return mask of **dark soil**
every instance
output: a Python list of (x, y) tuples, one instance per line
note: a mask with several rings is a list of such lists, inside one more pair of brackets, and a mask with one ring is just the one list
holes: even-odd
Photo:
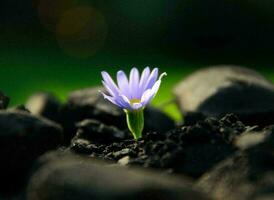
[(126, 134), (114, 127), (109, 126), (90, 120), (84, 121), (78, 124), (78, 130), (77, 134), (73, 139), (70, 148), (74, 152), (87, 155), (90, 157), (94, 157), (117, 162), (123, 165), (136, 165), (148, 168), (155, 168), (167, 170), (168, 172), (183, 173), (195, 178), (199, 177), (217, 163), (233, 153), (237, 149), (233, 144), (234, 138), (244, 132), (247, 128), (240, 122), (236, 116), (231, 114), (219, 120), (212, 118), (207, 118), (201, 121), (193, 122), (193, 126), (182, 126), (164, 133), (150, 132), (145, 132), (142, 139), (136, 141), (132, 139), (128, 132)]

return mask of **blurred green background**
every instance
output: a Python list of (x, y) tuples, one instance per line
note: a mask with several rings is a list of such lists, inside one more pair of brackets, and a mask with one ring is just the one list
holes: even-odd
[(274, 2), (266, 0), (259, 1), (247, 0), (240, 1), (233, 0), (133, 0), (129, 1), (115, 0), (110, 1), (94, 0), (34, 0), (30, 1), (4, 0), (1, 7), (0, 22), (0, 89), (11, 98), (11, 105), (23, 104), (28, 96), (37, 91), (51, 91), (64, 101), (70, 91), (101, 84), (100, 71), (107, 70), (114, 75), (117, 70), (122, 69), (128, 72), (132, 66), (142, 69), (147, 66), (159, 67), (161, 71), (165, 71), (169, 74), (163, 81), (159, 94), (152, 103), (158, 106), (164, 106), (164, 110), (177, 120), (181, 117), (173, 104), (165, 104), (173, 99), (171, 92), (173, 85), (195, 70), (210, 65), (226, 64), (241, 65), (256, 69), (274, 81), (273, 59), (274, 47), (274, 14), (272, 10)]

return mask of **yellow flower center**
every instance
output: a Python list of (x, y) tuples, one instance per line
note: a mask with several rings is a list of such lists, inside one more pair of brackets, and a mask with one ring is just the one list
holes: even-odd
[(136, 103), (140, 103), (142, 101), (139, 99), (131, 99), (130, 102), (132, 104)]

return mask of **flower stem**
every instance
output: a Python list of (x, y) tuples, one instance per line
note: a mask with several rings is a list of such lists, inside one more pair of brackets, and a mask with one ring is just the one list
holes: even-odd
[(144, 126), (144, 118), (143, 109), (139, 109), (141, 110), (136, 110), (132, 111), (128, 110), (125, 110), (126, 114), (127, 122), (128, 127), (134, 137), (135, 140), (137, 140), (142, 137), (142, 133)]

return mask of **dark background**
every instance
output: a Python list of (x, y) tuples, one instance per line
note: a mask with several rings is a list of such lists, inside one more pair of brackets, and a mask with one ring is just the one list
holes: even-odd
[(225, 64), (241, 65), (257, 69), (273, 80), (274, 26), (274, 2), (269, 0), (136, 0), (35, 0), (31, 1), (5, 0), (1, 2), (0, 23), (0, 82), (1, 88), (12, 100), (12, 105), (23, 103), (30, 94), (36, 91), (44, 90), (53, 92), (63, 100), (69, 91), (100, 84), (100, 71), (107, 70), (114, 74), (115, 70), (122, 69), (129, 71), (130, 67), (135, 66), (141, 69), (148, 65), (152, 67), (158, 67), (163, 71), (167, 71), (169, 75), (164, 81), (159, 96), (154, 103), (158, 105), (172, 98), (170, 91), (173, 85), (192, 71), (208, 65)]

